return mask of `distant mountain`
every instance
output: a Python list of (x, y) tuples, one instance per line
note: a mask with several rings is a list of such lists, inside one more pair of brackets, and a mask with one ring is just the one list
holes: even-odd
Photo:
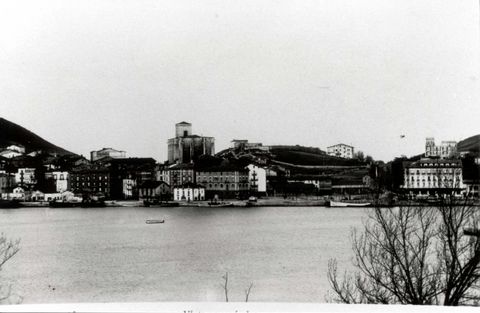
[(480, 151), (480, 135), (476, 135), (465, 139), (461, 141), (457, 144), (457, 151), (462, 152), (474, 152), (479, 153)]
[(21, 126), (18, 125), (3, 118), (0, 118), (0, 148), (4, 148), (10, 145), (21, 145), (25, 147), (27, 153), (40, 150), (46, 153), (62, 155), (74, 155), (74, 153), (70, 152), (51, 143), (47, 141), (30, 131)]

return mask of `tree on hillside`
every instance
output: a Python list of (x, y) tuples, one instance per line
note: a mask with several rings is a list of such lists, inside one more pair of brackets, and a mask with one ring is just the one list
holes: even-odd
[(477, 304), (480, 299), (480, 237), (477, 231), (480, 215), (477, 209), (467, 203), (465, 199), (463, 205), (459, 205), (452, 195), (434, 207), (416, 207), (412, 206), (391, 208), (374, 208), (361, 233), (353, 231), (352, 235), (355, 272), (347, 272), (340, 278), (336, 260), (329, 260), (328, 279), (333, 291), (330, 295), (331, 300), (344, 303), (418, 304), (439, 304), (451, 306), (466, 304)]
[[(4, 234), (0, 234), (0, 271), (5, 263), (9, 261), (19, 250), (19, 240), (15, 241), (9, 240)], [(0, 303), (6, 302), (11, 295), (11, 285), (6, 285), (0, 282)]]

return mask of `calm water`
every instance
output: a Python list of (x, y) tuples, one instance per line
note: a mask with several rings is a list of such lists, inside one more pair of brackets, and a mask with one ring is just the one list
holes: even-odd
[[(25, 208), (13, 210), (0, 210), (0, 231), (12, 238), (21, 238), (21, 251), (1, 269), (2, 280), (11, 282), (15, 294), (23, 297), (23, 303), (84, 302), (183, 301), (224, 301), (222, 275), (229, 272), (229, 301), (244, 301), (244, 291), (252, 281), (253, 285), (250, 301), (325, 302), (325, 292), (329, 289), (326, 277), (328, 258), (336, 257), (342, 270), (351, 267), (350, 228), (361, 225), (362, 219), (366, 217), (366, 209), (325, 208), (319, 207), (206, 208), (145, 208), (125, 207), (118, 208), (80, 209)], [(164, 224), (145, 224), (145, 219), (166, 219)]]

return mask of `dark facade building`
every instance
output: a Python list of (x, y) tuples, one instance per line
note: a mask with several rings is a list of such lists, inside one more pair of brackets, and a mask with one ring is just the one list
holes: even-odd
[(206, 198), (211, 199), (216, 195), (222, 199), (243, 197), (249, 193), (250, 189), (248, 169), (242, 167), (228, 166), (217, 166), (214, 167), (199, 169), (196, 174), (196, 183), (205, 187)]
[(70, 183), (72, 191), (76, 193), (91, 194), (102, 193), (108, 199), (134, 199), (138, 198), (138, 188), (143, 182), (153, 180), (154, 174), (155, 160), (151, 158), (130, 158), (120, 159), (104, 158), (90, 165), (82, 166), (72, 170)]
[(195, 174), (194, 165), (190, 163), (186, 164), (162, 165), (158, 165), (156, 169), (156, 181), (164, 181), (172, 187), (179, 186), (183, 185), (187, 183), (195, 183)]
[(70, 175), (71, 179), (70, 181), (71, 191), (76, 194), (91, 195), (97, 195), (102, 194), (108, 199), (112, 199), (112, 176), (108, 168), (95, 166), (85, 166), (72, 170)]

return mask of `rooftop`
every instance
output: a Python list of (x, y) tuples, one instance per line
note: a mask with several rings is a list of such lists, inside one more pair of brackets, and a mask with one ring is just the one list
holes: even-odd
[(329, 148), (337, 146), (345, 146), (349, 147), (354, 148), (353, 146), (341, 143), (333, 145), (326, 147)]

